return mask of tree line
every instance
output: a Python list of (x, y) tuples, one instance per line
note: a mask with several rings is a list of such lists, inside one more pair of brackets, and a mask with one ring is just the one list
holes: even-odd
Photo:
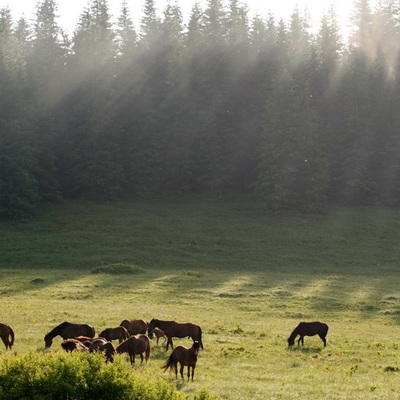
[(117, 23), (112, 23), (107, 0), (91, 0), (81, 14), (71, 38), (57, 24), (57, 4), (55, 0), (41, 0), (36, 7), (35, 20), (30, 23), (23, 17), (15, 22), (7, 6), (0, 10), (0, 214), (3, 219), (31, 216), (38, 204), (63, 198), (116, 199), (182, 193), (237, 191), (255, 193), (272, 209), (291, 209), (314, 212), (323, 210), (326, 204), (400, 205), (400, 68), (399, 64), (400, 6), (397, 0), (382, 0), (373, 10), (367, 0), (355, 0), (351, 33), (344, 39), (333, 8), (322, 17), (317, 33), (313, 33), (306, 13), (294, 8), (289, 21), (276, 20), (273, 14), (249, 17), (248, 6), (237, 0), (207, 0), (203, 8), (195, 3), (186, 24), (178, 3), (168, 3), (159, 17), (154, 0), (146, 0), (138, 27), (134, 24), (127, 2), (123, 0)]

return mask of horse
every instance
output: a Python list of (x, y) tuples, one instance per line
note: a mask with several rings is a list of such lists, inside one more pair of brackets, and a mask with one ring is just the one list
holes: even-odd
[(132, 366), (135, 364), (135, 355), (139, 354), (141, 358), (141, 362), (142, 364), (145, 357), (146, 363), (150, 357), (150, 341), (148, 336), (144, 334), (138, 334), (140, 335), (132, 336), (123, 342), (116, 347), (116, 352), (119, 354), (124, 353), (128, 353), (130, 358), (130, 362)]
[(152, 319), (148, 326), (148, 332), (151, 339), (153, 330), (157, 327), (164, 331), (167, 338), (166, 350), (168, 350), (169, 346), (173, 347), (172, 337), (182, 338), (186, 337), (190, 337), (194, 341), (198, 341), (203, 350), (202, 331), (200, 326), (190, 323), (178, 323), (174, 321), (164, 321), (156, 319)]
[(93, 340), (90, 344), (89, 348), (89, 352), (96, 352), (94, 351), (104, 352), (106, 358), (106, 362), (113, 362), (114, 360), (114, 355), (116, 354), (116, 350), (113, 344), (105, 339), (101, 337)]
[(94, 339), (95, 341), (95, 338), (91, 338), (87, 336), (76, 336), (78, 337), (74, 337), (74, 339), (78, 340), (83, 343), (89, 343), (89, 346), (90, 344)]
[(66, 339), (61, 343), (61, 347), (67, 352), (77, 351), (81, 352), (88, 351), (88, 347), (86, 346), (80, 341), (76, 339)]
[(13, 329), (8, 325), (4, 323), (0, 323), (0, 336), (6, 348), (6, 350), (8, 349), (12, 350), (11, 349), (14, 344), (15, 336)]
[(304, 346), (304, 336), (311, 336), (318, 335), (324, 343), (324, 347), (326, 347), (326, 336), (328, 332), (328, 325), (324, 323), (320, 322), (300, 322), (299, 324), (293, 331), (287, 340), (289, 347), (293, 346), (296, 338), (298, 334), (300, 337), (298, 340), (298, 345), (302, 344)]
[(190, 368), (191, 370), (191, 379), (193, 382), (194, 375), (194, 371), (196, 366), (198, 353), (199, 352), (200, 344), (198, 341), (194, 341), (194, 342), (191, 348), (187, 348), (183, 346), (177, 346), (173, 351), (169, 357), (167, 361), (162, 367), (165, 371), (169, 368), (174, 371), (177, 379), (178, 368), (177, 367), (180, 362), (180, 374), (183, 380), (184, 379), (183, 374), (184, 367), (187, 366), (187, 376), (189, 382), (190, 376)]
[(95, 330), (92, 326), (85, 324), (75, 324), (68, 322), (64, 322), (57, 326), (45, 335), (44, 339), (45, 343), (45, 347), (48, 348), (52, 345), (52, 339), (59, 335), (64, 339), (73, 338), (80, 336), (86, 336), (92, 339), (95, 335)]
[(91, 352), (100, 351), (102, 346), (108, 342), (107, 339), (103, 338), (104, 337), (100, 337), (92, 340), (89, 345), (89, 352)]
[(156, 337), (156, 342), (158, 346), (159, 340), (160, 338), (164, 338), (163, 343), (164, 345), (167, 339), (164, 331), (157, 327), (156, 327), (148, 334), (153, 335), (153, 333)]
[(129, 338), (131, 336), (130, 335), (126, 328), (122, 326), (117, 326), (119, 327), (111, 328), (107, 328), (102, 331), (99, 335), (99, 337), (102, 337), (106, 339), (111, 342), (113, 340), (118, 339), (119, 343), (120, 343)]
[(129, 333), (130, 336), (135, 335), (142, 334), (146, 334), (147, 330), (147, 325), (146, 321), (142, 320), (128, 320), (124, 319), (119, 325), (125, 328), (126, 328)]

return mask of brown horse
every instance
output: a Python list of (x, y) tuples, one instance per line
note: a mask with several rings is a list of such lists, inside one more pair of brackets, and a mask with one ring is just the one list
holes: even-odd
[(298, 340), (298, 345), (303, 344), (304, 346), (304, 336), (311, 336), (318, 335), (324, 343), (324, 348), (326, 345), (326, 336), (328, 332), (328, 325), (324, 323), (318, 322), (301, 322), (293, 331), (287, 340), (289, 347), (294, 345), (295, 339), (298, 335), (300, 336)]
[(88, 343), (90, 344), (94, 339), (95, 341), (95, 338), (91, 338), (87, 336), (76, 336), (78, 337), (74, 337), (74, 339), (78, 340), (83, 343)]
[(160, 339), (163, 338), (163, 343), (164, 345), (167, 339), (164, 331), (157, 327), (156, 327), (149, 333), (152, 337), (153, 333), (156, 337), (156, 342), (158, 346), (158, 344)]
[(152, 339), (152, 333), (155, 327), (159, 328), (164, 331), (167, 338), (166, 351), (170, 344), (172, 349), (173, 347), (172, 337), (182, 338), (186, 337), (190, 337), (194, 341), (198, 341), (202, 349), (204, 349), (202, 339), (202, 332), (201, 328), (197, 325), (190, 323), (178, 323), (174, 321), (164, 321), (156, 319), (152, 319), (149, 324), (148, 329), (149, 335)]
[(126, 328), (129, 333), (130, 336), (140, 334), (146, 334), (147, 330), (147, 325), (146, 321), (142, 320), (128, 320), (124, 319), (119, 325), (125, 328)]
[(14, 344), (15, 337), (13, 329), (8, 325), (4, 323), (0, 323), (0, 336), (6, 348), (6, 350), (8, 349), (12, 350), (11, 349)]
[(129, 338), (131, 336), (130, 335), (126, 328), (122, 326), (117, 326), (119, 327), (111, 328), (107, 328), (102, 331), (99, 335), (99, 337), (103, 337), (104, 338), (108, 341), (110, 341), (118, 339), (119, 343), (120, 343)]
[(96, 352), (94, 351), (104, 352), (106, 358), (106, 362), (113, 362), (114, 360), (114, 355), (116, 354), (116, 350), (112, 343), (101, 337), (93, 340), (90, 344), (89, 348), (89, 352)]
[(92, 326), (85, 324), (75, 324), (68, 322), (64, 322), (57, 326), (45, 335), (44, 339), (45, 343), (45, 347), (48, 348), (52, 345), (53, 338), (59, 335), (64, 339), (73, 338), (80, 336), (86, 336), (92, 339), (95, 335), (95, 330)]
[(80, 341), (76, 339), (66, 339), (61, 343), (61, 347), (67, 352), (71, 352), (76, 351), (81, 352), (88, 351), (88, 347), (86, 346)]
[(144, 353), (146, 362), (150, 359), (150, 341), (147, 335), (143, 334), (138, 334), (140, 335), (132, 336), (128, 339), (117, 346), (116, 351), (119, 354), (124, 353), (128, 353), (130, 358), (131, 365), (135, 365), (135, 354), (140, 354), (142, 364), (144, 359)]
[(191, 379), (193, 382), (194, 375), (194, 371), (196, 366), (198, 353), (199, 352), (200, 344), (198, 341), (194, 341), (193, 345), (189, 349), (183, 346), (177, 346), (173, 351), (169, 357), (167, 361), (162, 367), (165, 371), (169, 368), (174, 371), (177, 379), (178, 368), (177, 367), (180, 362), (180, 374), (183, 380), (183, 371), (185, 366), (187, 366), (187, 373), (188, 381), (190, 378), (190, 368), (191, 370)]

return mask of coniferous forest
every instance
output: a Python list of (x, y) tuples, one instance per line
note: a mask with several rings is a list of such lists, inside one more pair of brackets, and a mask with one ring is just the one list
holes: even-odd
[(36, 6), (35, 21), (15, 20), (8, 7), (0, 10), (0, 213), (1, 218), (23, 218), (31, 216), (39, 204), (60, 199), (128, 199), (140, 196), (236, 191), (256, 194), (272, 209), (292, 209), (307, 212), (320, 212), (328, 204), (373, 205), (400, 205), (400, 2), (393, 0), (382, 0), (373, 10), (367, 0), (355, 0), (350, 34), (343, 37), (333, 8), (322, 18), (317, 30), (312, 30), (307, 15), (296, 8), (288, 21), (276, 20), (273, 15), (249, 17), (248, 6), (237, 0), (208, 0), (203, 7), (195, 4), (185, 24), (178, 3), (170, 3), (158, 16), (155, 0), (146, 0), (139, 24), (135, 24), (126, 2), (121, 0), (121, 13), (112, 24), (107, 0), (93, 0), (83, 9), (72, 35), (66, 35), (57, 24), (57, 0), (41, 0)]

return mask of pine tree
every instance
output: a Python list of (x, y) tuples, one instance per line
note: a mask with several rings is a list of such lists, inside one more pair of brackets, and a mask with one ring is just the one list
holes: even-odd
[(32, 117), (33, 111), (31, 104), (27, 99), (26, 60), (26, 52), (27, 46), (24, 37), (16, 34), (9, 8), (1, 8), (0, 13), (0, 91), (2, 95), (0, 99), (0, 218), (15, 219), (31, 217), (39, 202), (40, 197), (37, 179), (38, 167), (37, 157), (34, 151), (34, 138), (32, 133), (34, 129)]
[(322, 211), (326, 201), (326, 187), (328, 179), (326, 158), (321, 150), (318, 138), (318, 127), (314, 113), (307, 103), (308, 93), (298, 92), (298, 86), (287, 70), (282, 69), (276, 80), (266, 105), (265, 116), (265, 122), (260, 153), (259, 178), (257, 184), (258, 191), (265, 199), (269, 207), (276, 209), (295, 209), (303, 211)]

